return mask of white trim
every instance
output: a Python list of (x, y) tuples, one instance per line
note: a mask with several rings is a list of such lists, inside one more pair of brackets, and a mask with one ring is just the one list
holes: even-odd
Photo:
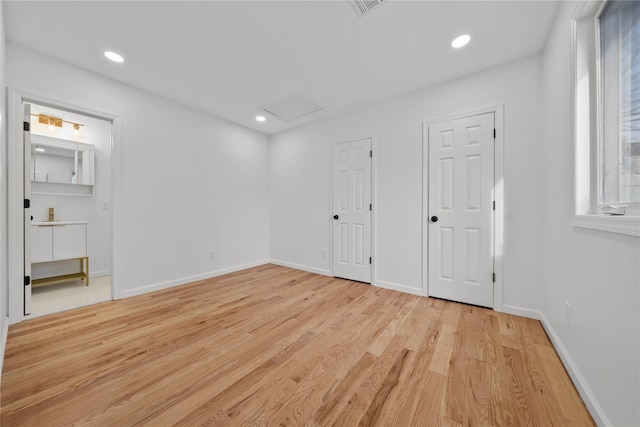
[(494, 272), (496, 276), (493, 292), (493, 309), (498, 312), (503, 311), (504, 267), (504, 214), (505, 210), (504, 189), (504, 147), (505, 141), (504, 104), (472, 110), (466, 112), (434, 118), (423, 122), (422, 149), (423, 166), (422, 185), (423, 202), (422, 207), (422, 288), (423, 295), (428, 296), (428, 228), (427, 224), (428, 218), (428, 160), (428, 127), (433, 124), (456, 119), (490, 113), (494, 113), (494, 124), (496, 131), (494, 150), (494, 186), (492, 192), (497, 207), (493, 213), (493, 246)]
[(376, 239), (378, 229), (376, 225), (376, 208), (377, 170), (378, 148), (376, 134), (372, 132), (370, 137), (371, 141), (372, 158), (371, 159), (371, 202), (372, 206), (371, 213), (371, 234), (370, 238), (372, 263), (371, 264), (371, 283), (375, 283), (377, 276), (377, 271), (376, 266), (377, 256), (376, 245), (377, 237)]
[(8, 104), (7, 113), (7, 167), (8, 189), (7, 196), (8, 244), (7, 287), (9, 311), (9, 320), (11, 324), (19, 322), (23, 319), (23, 294), (22, 289), (24, 278), (24, 223), (23, 200), (24, 196), (23, 181), (24, 177), (23, 170), (22, 151), (23, 129), (22, 96), (17, 92), (9, 88), (7, 100)]
[(5, 354), (7, 341), (9, 325), (9, 320), (8, 316), (4, 316), (0, 321), (1, 334), (0, 337), (0, 383), (2, 374), (4, 358)]
[(428, 169), (429, 162), (428, 151), (428, 131), (429, 127), (427, 122), (422, 122), (422, 142), (421, 146), (422, 152), (422, 200), (421, 223), (422, 234), (421, 257), (421, 266), (422, 272), (421, 277), (422, 281), (421, 286), (423, 296), (428, 296), (428, 250), (429, 236), (428, 232), (429, 228), (427, 224), (428, 206), (429, 195), (428, 190)]
[(101, 271), (90, 271), (90, 273), (89, 277), (92, 278), (102, 277), (111, 275), (111, 271), (109, 270), (103, 270)]
[(282, 266), (299, 270), (313, 273), (326, 276), (332, 276), (332, 272), (330, 270), (317, 268), (283, 261), (279, 260), (271, 259), (268, 262), (272, 264)]
[(114, 117), (112, 121), (111, 132), (111, 205), (111, 235), (112, 239), (111, 256), (111, 291), (112, 299), (120, 299), (120, 284), (124, 282), (124, 277), (121, 279), (118, 273), (122, 269), (119, 269), (118, 257), (116, 255), (116, 248), (125, 247), (124, 237), (116, 232), (120, 229), (122, 210), (120, 206), (122, 191), (122, 179), (121, 174), (123, 162), (122, 159), (122, 117)]
[[(61, 101), (29, 93), (8, 87), (8, 97), (7, 122), (8, 136), (7, 140), (8, 150), (7, 160), (8, 188), (7, 200), (8, 222), (8, 270), (9, 320), (10, 324), (21, 322), (24, 318), (23, 309), (23, 301), (24, 295), (23, 291), (16, 292), (17, 288), (22, 288), (24, 264), (23, 254), (24, 250), (24, 244), (22, 232), (24, 228), (23, 201), (24, 196), (23, 185), (22, 144), (15, 143), (22, 140), (23, 102), (29, 102), (57, 108), (111, 122), (112, 140), (111, 173), (112, 233), (112, 272), (117, 273), (115, 252), (117, 231), (120, 223), (118, 219), (120, 214), (118, 201), (121, 193), (120, 172), (122, 166), (121, 149), (121, 118), (117, 115), (75, 105), (71, 105)], [(111, 288), (112, 298), (117, 298), (117, 283), (121, 280), (112, 273)]]
[(640, 217), (636, 216), (624, 216), (602, 215), (577, 214), (571, 223), (575, 227), (585, 228), (633, 236), (640, 237)]
[(269, 260), (263, 260), (250, 263), (213, 271), (197, 275), (185, 277), (168, 281), (148, 285), (126, 290), (122, 292), (122, 298), (126, 298), (140, 295), (194, 282), (211, 278), (263, 265), (268, 264)]
[(538, 320), (542, 320), (542, 314), (540, 311), (526, 308), (507, 304), (503, 304), (503, 313)]
[(394, 283), (382, 281), (376, 281), (373, 285), (377, 287), (391, 290), (411, 294), (421, 296), (425, 296), (421, 288), (410, 287), (405, 285), (402, 285)]
[(493, 193), (496, 206), (494, 213), (494, 272), (496, 275), (494, 286), (494, 304), (493, 309), (500, 312), (503, 310), (504, 270), (504, 217), (506, 200), (504, 196), (505, 140), (504, 105), (500, 105), (495, 108), (494, 112), (495, 128), (497, 133), (495, 141), (494, 152), (494, 188)]
[(536, 310), (515, 306), (503, 304), (504, 313), (535, 319), (540, 321), (563, 364), (590, 413), (597, 425), (602, 426), (612, 426), (612, 424), (606, 416), (589, 385), (575, 362), (566, 348), (563, 344), (559, 336), (553, 328), (543, 312)]

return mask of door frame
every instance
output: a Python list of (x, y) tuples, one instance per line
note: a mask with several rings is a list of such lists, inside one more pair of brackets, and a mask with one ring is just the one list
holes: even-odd
[(120, 299), (118, 268), (115, 252), (117, 245), (117, 232), (120, 228), (120, 208), (119, 203), (122, 186), (120, 173), (122, 165), (122, 127), (120, 115), (106, 112), (83, 106), (71, 104), (57, 99), (53, 99), (7, 87), (7, 128), (8, 132), (7, 143), (7, 163), (8, 185), (7, 195), (8, 243), (7, 287), (9, 324), (15, 324), (25, 319), (22, 309), (24, 302), (23, 284), (24, 280), (24, 211), (23, 207), (24, 193), (23, 185), (24, 169), (22, 157), (23, 119), (22, 104), (26, 102), (49, 106), (111, 122), (111, 223), (112, 227), (111, 238), (111, 291), (112, 299)]
[(493, 291), (493, 310), (503, 312), (504, 264), (504, 124), (504, 104), (462, 112), (450, 115), (433, 118), (423, 122), (422, 148), (423, 152), (422, 183), (423, 190), (422, 223), (422, 295), (429, 296), (429, 285), (428, 276), (429, 262), (428, 258), (429, 230), (428, 222), (429, 212), (429, 145), (429, 126), (436, 123), (494, 112), (496, 135), (494, 149), (494, 180), (492, 192), (496, 205), (493, 217), (493, 256), (495, 279)]
[(376, 239), (375, 233), (376, 227), (376, 157), (377, 147), (375, 135), (372, 134), (364, 136), (335, 141), (329, 147), (330, 152), (329, 197), (329, 209), (327, 213), (327, 217), (329, 240), (328, 257), (329, 255), (329, 276), (334, 277), (333, 253), (334, 249), (333, 234), (333, 222), (334, 208), (333, 203), (334, 197), (333, 176), (334, 172), (333, 161), (333, 148), (335, 145), (358, 141), (364, 139), (371, 139), (371, 149), (373, 153), (371, 160), (371, 201), (372, 205), (371, 216), (371, 223), (370, 238), (372, 262), (370, 266), (371, 270), (371, 285), (375, 285), (376, 268), (375, 270), (376, 260), (375, 243)]

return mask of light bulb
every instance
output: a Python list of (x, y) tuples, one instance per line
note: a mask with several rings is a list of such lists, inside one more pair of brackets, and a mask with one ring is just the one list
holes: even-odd
[(79, 135), (79, 129), (80, 125), (78, 124), (73, 124), (74, 131), (74, 135)]
[(468, 44), (471, 38), (468, 34), (464, 34), (457, 37), (451, 42), (451, 46), (454, 48), (460, 48)]
[(112, 61), (118, 63), (122, 63), (124, 62), (124, 58), (120, 55), (117, 53), (110, 51), (105, 51), (104, 53), (105, 57), (106, 57)]

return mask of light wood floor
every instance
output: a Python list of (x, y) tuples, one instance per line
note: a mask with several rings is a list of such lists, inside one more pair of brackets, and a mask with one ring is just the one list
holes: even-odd
[(94, 426), (247, 425), (345, 426), (368, 425), (387, 426), (528, 425), (549, 426), (594, 424), (538, 321), (497, 313), (487, 309), (394, 292), (363, 284), (311, 274), (272, 265), (268, 265), (125, 300), (114, 301), (23, 322), (10, 328), (1, 387), (2, 426), (90, 425)]

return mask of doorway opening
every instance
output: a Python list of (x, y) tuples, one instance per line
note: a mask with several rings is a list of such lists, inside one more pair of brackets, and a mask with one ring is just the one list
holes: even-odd
[[(113, 252), (116, 221), (115, 210), (119, 186), (121, 120), (118, 116), (25, 93), (8, 88), (7, 196), (8, 226), (7, 234), (8, 256), (7, 272), (8, 284), (5, 292), (10, 325), (30, 318), (92, 304), (96, 302), (119, 298)], [(32, 306), (32, 292), (37, 299)], [(81, 292), (76, 295), (73, 288)], [(39, 304), (45, 298), (47, 303)]]
[(34, 102), (24, 102), (29, 112), (29, 142), (25, 149), (25, 198), (29, 200), (29, 218), (25, 217), (25, 269), (31, 272), (31, 296), (25, 294), (24, 314), (26, 319), (62, 311), (112, 299), (111, 286), (112, 223), (111, 216), (111, 121)]

